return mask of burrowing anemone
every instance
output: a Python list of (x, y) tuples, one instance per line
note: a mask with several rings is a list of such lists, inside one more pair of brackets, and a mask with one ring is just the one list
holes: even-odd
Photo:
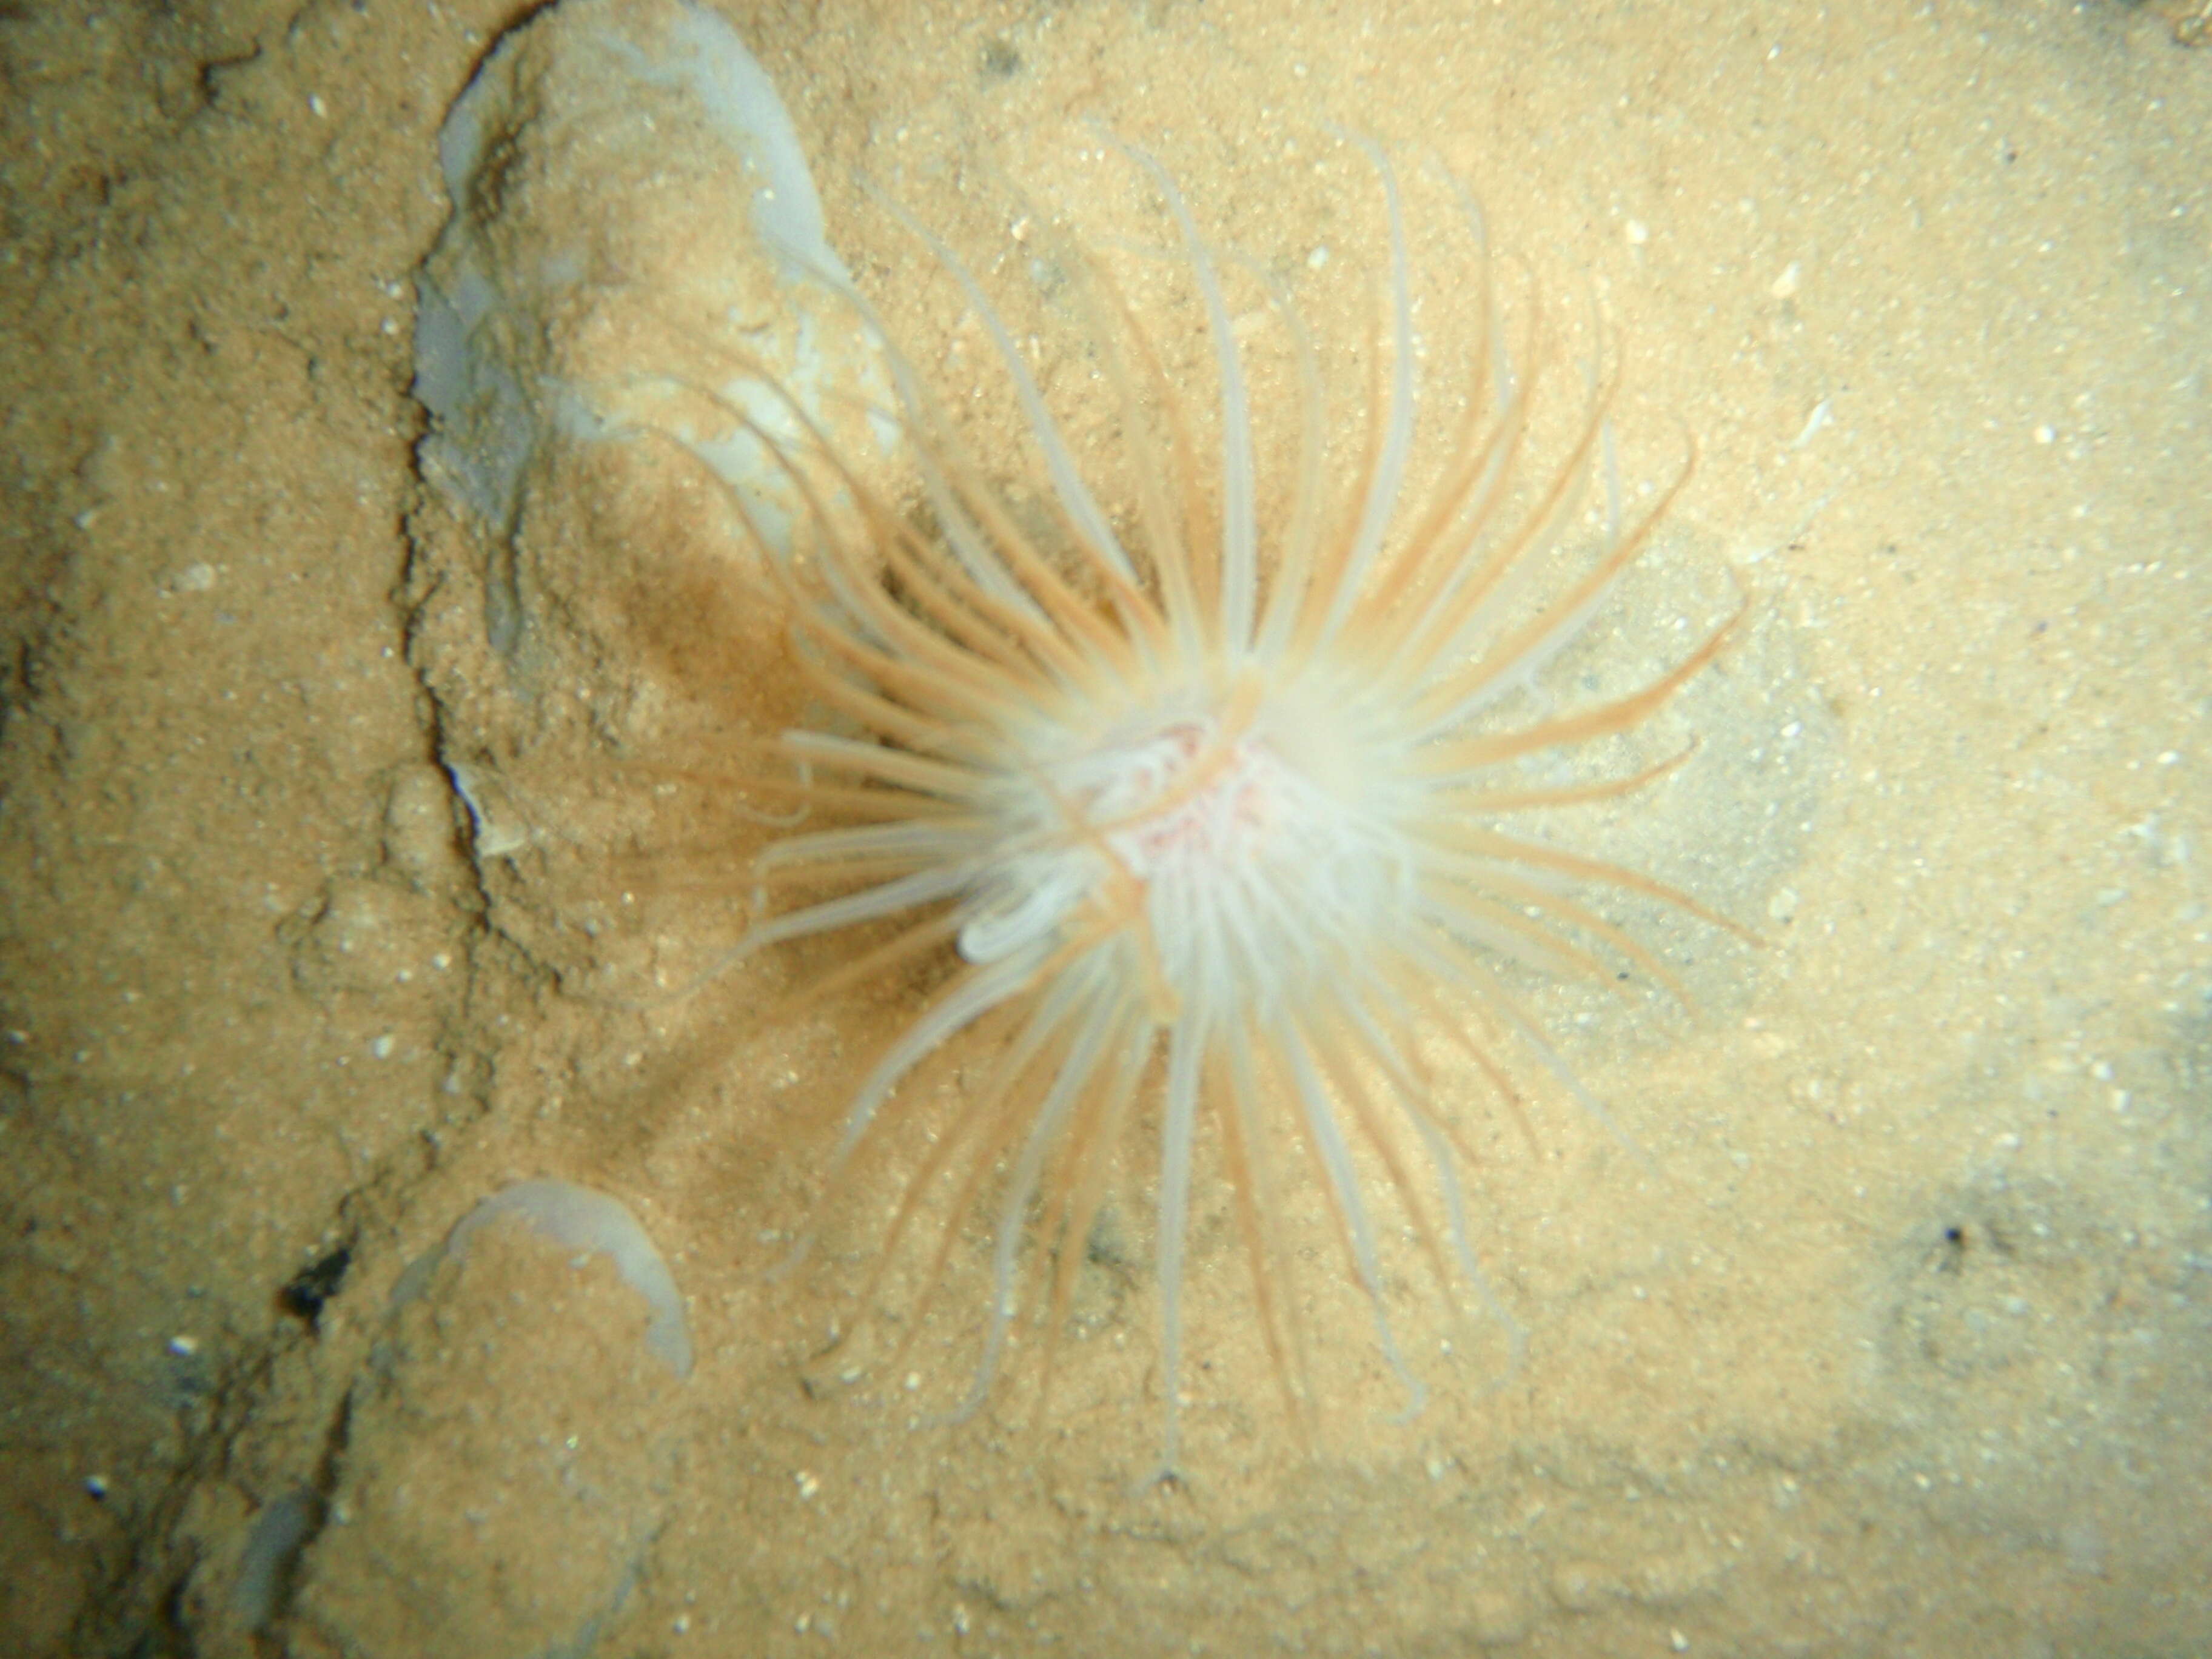
[[(1501, 960), (1611, 979), (1620, 965), (1668, 984), (1665, 967), (1577, 892), (1627, 889), (1727, 927), (1690, 898), (1636, 872), (1502, 829), (1513, 814), (1626, 794), (1675, 763), (1600, 781), (1535, 787), (1518, 762), (1623, 732), (1648, 719), (1722, 649), (1724, 624), (1634, 695), (1563, 709), (1533, 694), (1538, 672), (1582, 629), (1648, 540), (1690, 468), (1640, 518), (1624, 522), (1606, 424), (1614, 382), (1592, 374), (1571, 445), (1540, 465), (1525, 452), (1542, 349), (1535, 326), (1509, 352), (1491, 313), (1432, 486), (1407, 498), (1419, 407), (1405, 206), (1390, 159), (1362, 143), (1380, 181), (1390, 239), (1383, 338), (1373, 342), (1363, 462), (1344, 488), (1320, 477), (1324, 409), (1319, 355), (1280, 287), (1210, 250), (1171, 178), (1148, 156), (1131, 152), (1171, 215), (1218, 378), (1219, 453), (1207, 475), (1193, 463), (1192, 422), (1149, 335), (1095, 262), (1082, 269), (1134, 494), (1109, 512), (1084, 478), (985, 292), (948, 250), (920, 230), (981, 321), (1030, 425), (1047, 514), (1018, 514), (987, 477), (909, 362), (892, 355), (902, 421), (916, 459), (927, 514), (872, 494), (820, 435), (780, 445), (742, 412), (813, 510), (786, 554), (732, 501), (788, 598), (792, 653), (822, 717), (766, 740), (751, 787), (805, 814), (756, 865), (769, 908), (714, 970), (789, 939), (896, 921), (816, 989), (821, 994), (941, 954), (957, 964), (883, 1048), (848, 1103), (825, 1176), (829, 1188), (919, 1064), (957, 1032), (987, 1024), (1000, 1034), (983, 1074), (908, 1180), (883, 1247), (889, 1256), (939, 1181), (957, 1181), (938, 1271), (975, 1201), (992, 1194), (994, 1292), (964, 1415), (986, 1397), (1032, 1276), (1050, 1362), (1115, 1149), (1139, 1120), (1158, 1121), (1155, 1233), (1165, 1467), (1174, 1468), (1194, 1137), (1210, 1115), (1266, 1347), (1293, 1420), (1307, 1417), (1306, 1343), (1278, 1200), (1299, 1158), (1324, 1194), (1382, 1355), (1419, 1408), (1424, 1390), (1391, 1328), (1378, 1250), (1378, 1195), (1412, 1231), (1448, 1297), (1466, 1286), (1519, 1337), (1484, 1283), (1469, 1243), (1456, 1106), (1437, 1098), (1423, 1042), (1453, 1044), (1509, 1103), (1514, 1048), (1565, 1071), (1498, 975)], [(1224, 281), (1261, 285), (1298, 369), (1297, 485), (1279, 511), (1257, 489), (1254, 422)], [(1489, 268), (1468, 207), (1468, 271), (1487, 289)], [(1604, 498), (1594, 538), (1573, 532), (1597, 479)]]

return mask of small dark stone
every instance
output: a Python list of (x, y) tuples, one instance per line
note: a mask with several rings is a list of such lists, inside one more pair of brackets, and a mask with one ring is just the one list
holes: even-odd
[(351, 1248), (342, 1244), (295, 1275), (279, 1292), (278, 1300), (284, 1310), (314, 1325), (325, 1304), (337, 1295), (351, 1265)]
[(985, 43), (981, 53), (981, 67), (986, 78), (994, 80), (1010, 79), (1023, 66), (1020, 54), (1012, 43), (1002, 37), (993, 37)]

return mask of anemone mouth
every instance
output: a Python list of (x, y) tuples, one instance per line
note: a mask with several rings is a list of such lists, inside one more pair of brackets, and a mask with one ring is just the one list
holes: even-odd
[[(1398, 174), (1380, 148), (1356, 139), (1380, 183), (1389, 230), (1386, 320), (1373, 363), (1365, 455), (1333, 507), (1316, 472), (1324, 440), (1317, 354), (1281, 286), (1253, 274), (1299, 364), (1300, 486), (1279, 521), (1261, 511), (1252, 411), (1223, 270), (1170, 175), (1141, 150), (1123, 150), (1165, 204), (1199, 307), (1219, 398), (1215, 475), (1198, 477), (1187, 412), (1150, 333), (1099, 264), (1082, 266), (1137, 497), (1118, 521), (1094, 495), (989, 295), (945, 244), (909, 220), (992, 340), (1030, 428), (1048, 528), (1015, 510), (966, 449), (908, 358), (888, 355), (933, 532), (863, 483), (791, 399), (805, 443), (779, 442), (743, 410), (730, 416), (769, 448), (811, 510), (807, 547), (782, 554), (733, 494), (732, 510), (785, 589), (793, 660), (825, 714), (761, 745), (754, 789), (811, 814), (757, 861), (764, 883), (834, 890), (765, 915), (715, 969), (783, 941), (888, 921), (895, 931), (821, 982), (820, 995), (899, 962), (942, 953), (958, 964), (908, 1024), (888, 1037), (850, 1100), (823, 1180), (830, 1192), (899, 1089), (948, 1038), (988, 1022), (1006, 1038), (901, 1191), (860, 1306), (865, 1319), (928, 1194), (950, 1182), (952, 1206), (925, 1285), (940, 1279), (964, 1214), (1000, 1170), (990, 1208), (992, 1288), (972, 1383), (949, 1416), (975, 1412), (995, 1382), (1029, 1274), (1045, 1280), (1042, 1405), (1113, 1154), (1140, 1117), (1158, 1122), (1154, 1237), (1160, 1310), (1164, 1471), (1174, 1469), (1196, 1129), (1210, 1118), (1254, 1290), (1255, 1316), (1290, 1420), (1309, 1429), (1313, 1398), (1304, 1317), (1279, 1211), (1285, 1152), (1304, 1159), (1410, 1414), (1426, 1396), (1394, 1332), (1374, 1199), (1400, 1213), (1453, 1315), (1469, 1290), (1504, 1334), (1516, 1367), (1524, 1339), (1475, 1261), (1461, 1172), (1472, 1156), (1423, 1054), (1432, 1041), (1454, 1044), (1516, 1114), (1510, 1048), (1532, 1055), (1611, 1127), (1498, 977), (1500, 962), (1610, 980), (1620, 963), (1671, 988), (1666, 965), (1576, 891), (1625, 889), (1734, 930), (1690, 897), (1637, 872), (1500, 829), (1512, 814), (1629, 793), (1681, 761), (1591, 784), (1530, 787), (1518, 763), (1639, 726), (1723, 649), (1733, 617), (1640, 690), (1561, 711), (1533, 695), (1540, 672), (1601, 606), (1689, 476), (1690, 461), (1643, 517), (1624, 522), (1607, 416), (1617, 380), (1595, 374), (1571, 443), (1549, 468), (1526, 459), (1537, 352), (1517, 372), (1486, 323), (1471, 397), (1418, 500), (1405, 482), (1419, 434), (1410, 258)], [(1535, 585), (1599, 477), (1606, 497), (1597, 544), (1565, 578)], [(1462, 191), (1472, 261), (1488, 285), (1480, 223)], [(873, 308), (842, 276), (820, 272), (877, 329)], [(923, 1324), (915, 1308), (891, 1370)]]

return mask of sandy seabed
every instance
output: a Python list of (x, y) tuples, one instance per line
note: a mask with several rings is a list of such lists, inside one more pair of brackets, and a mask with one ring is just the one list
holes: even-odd
[[(768, 1280), (811, 1190), (799, 1119), (838, 1095), (913, 988), (891, 985), (768, 1030), (741, 1018), (763, 980), (641, 1015), (620, 989), (712, 958), (744, 907), (630, 892), (650, 793), (608, 758), (642, 724), (681, 737), (686, 686), (757, 710), (775, 689), (773, 609), (712, 551), (713, 500), (674, 469), (608, 483), (542, 562), (582, 595), (521, 692), (471, 633), (482, 608), (416, 469), (413, 277), (446, 216), (436, 131), (492, 40), (526, 9), (503, 0), (158, 4), (0, 5), (0, 382), (7, 388), (0, 752), (0, 1647), (30, 1655), (1328, 1654), (2140, 1656), (2212, 1653), (2212, 60), (2191, 6), (876, 5), (723, 8), (782, 88), (823, 191), (832, 239), (926, 371), (956, 378), (982, 349), (950, 287), (860, 185), (869, 179), (996, 272), (1027, 201), (1127, 218), (1137, 193), (1087, 121), (1158, 153), (1219, 240), (1282, 272), (1375, 263), (1373, 184), (1331, 125), (1474, 183), (1513, 295), (1607, 315), (1626, 368), (1618, 422), (1637, 476), (1666, 475), (1686, 425), (1702, 459), (1655, 555), (1654, 602), (1707, 607), (1727, 565), (1753, 599), (1744, 636), (1681, 710), (1705, 746), (1678, 778), (1591, 824), (1591, 841), (1692, 887), (1759, 931), (1762, 950), (1662, 930), (1695, 1004), (1546, 1002), (1576, 1073), (1650, 1157), (1639, 1165), (1571, 1103), (1534, 1091), (1534, 1135), (1480, 1128), (1478, 1243), (1529, 1347), (1518, 1368), (1465, 1334), (1425, 1414), (1400, 1425), (1371, 1354), (1330, 1349), (1318, 1437), (1300, 1449), (1237, 1310), (1250, 1297), (1218, 1191), (1200, 1194), (1182, 1480), (1143, 1487), (1160, 1431), (1141, 1164), (1126, 1171), (1127, 1229), (1094, 1239), (1052, 1409), (1022, 1369), (975, 1419), (932, 1426), (971, 1364), (985, 1244), (957, 1250), (907, 1386), (824, 1350), (865, 1267), (866, 1226), (830, 1239), (819, 1273)], [(495, 1233), (395, 1309), (393, 1286), (483, 1194), (531, 1176), (592, 1184), (628, 1203), (675, 1270), (698, 1363), (679, 1382), (641, 1344), (647, 1314), (612, 1271)], [(1424, 1356), (1453, 1334), (1409, 1274), (1401, 1316)], [(1316, 1275), (1318, 1329), (1362, 1316)]]

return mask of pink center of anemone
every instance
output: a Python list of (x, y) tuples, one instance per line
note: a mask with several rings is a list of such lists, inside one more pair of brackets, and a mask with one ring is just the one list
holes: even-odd
[(996, 962), (1039, 945), (1116, 939), (1134, 951), (1155, 1018), (1168, 1024), (1198, 1006), (1214, 1012), (1274, 1006), (1327, 970), (1331, 958), (1410, 925), (1412, 848), (1372, 769), (1357, 783), (1329, 758), (1351, 750), (1341, 711), (1306, 708), (1295, 693), (1231, 695), (1220, 713), (1148, 712), (1023, 775), (1004, 817), (1024, 828), (1007, 838), (1014, 850), (981, 882), (982, 901), (960, 931), (961, 952), (972, 963)]
[(1140, 879), (1173, 866), (1196, 866), (1191, 873), (1206, 873), (1204, 866), (1237, 862), (1255, 854), (1271, 817), (1270, 794), (1281, 783), (1282, 763), (1267, 744), (1245, 735), (1218, 746), (1210, 723), (1184, 720), (1174, 724), (1147, 742), (1105, 757), (1119, 775), (1079, 798), (1086, 819), (1105, 830), (1104, 841)]

